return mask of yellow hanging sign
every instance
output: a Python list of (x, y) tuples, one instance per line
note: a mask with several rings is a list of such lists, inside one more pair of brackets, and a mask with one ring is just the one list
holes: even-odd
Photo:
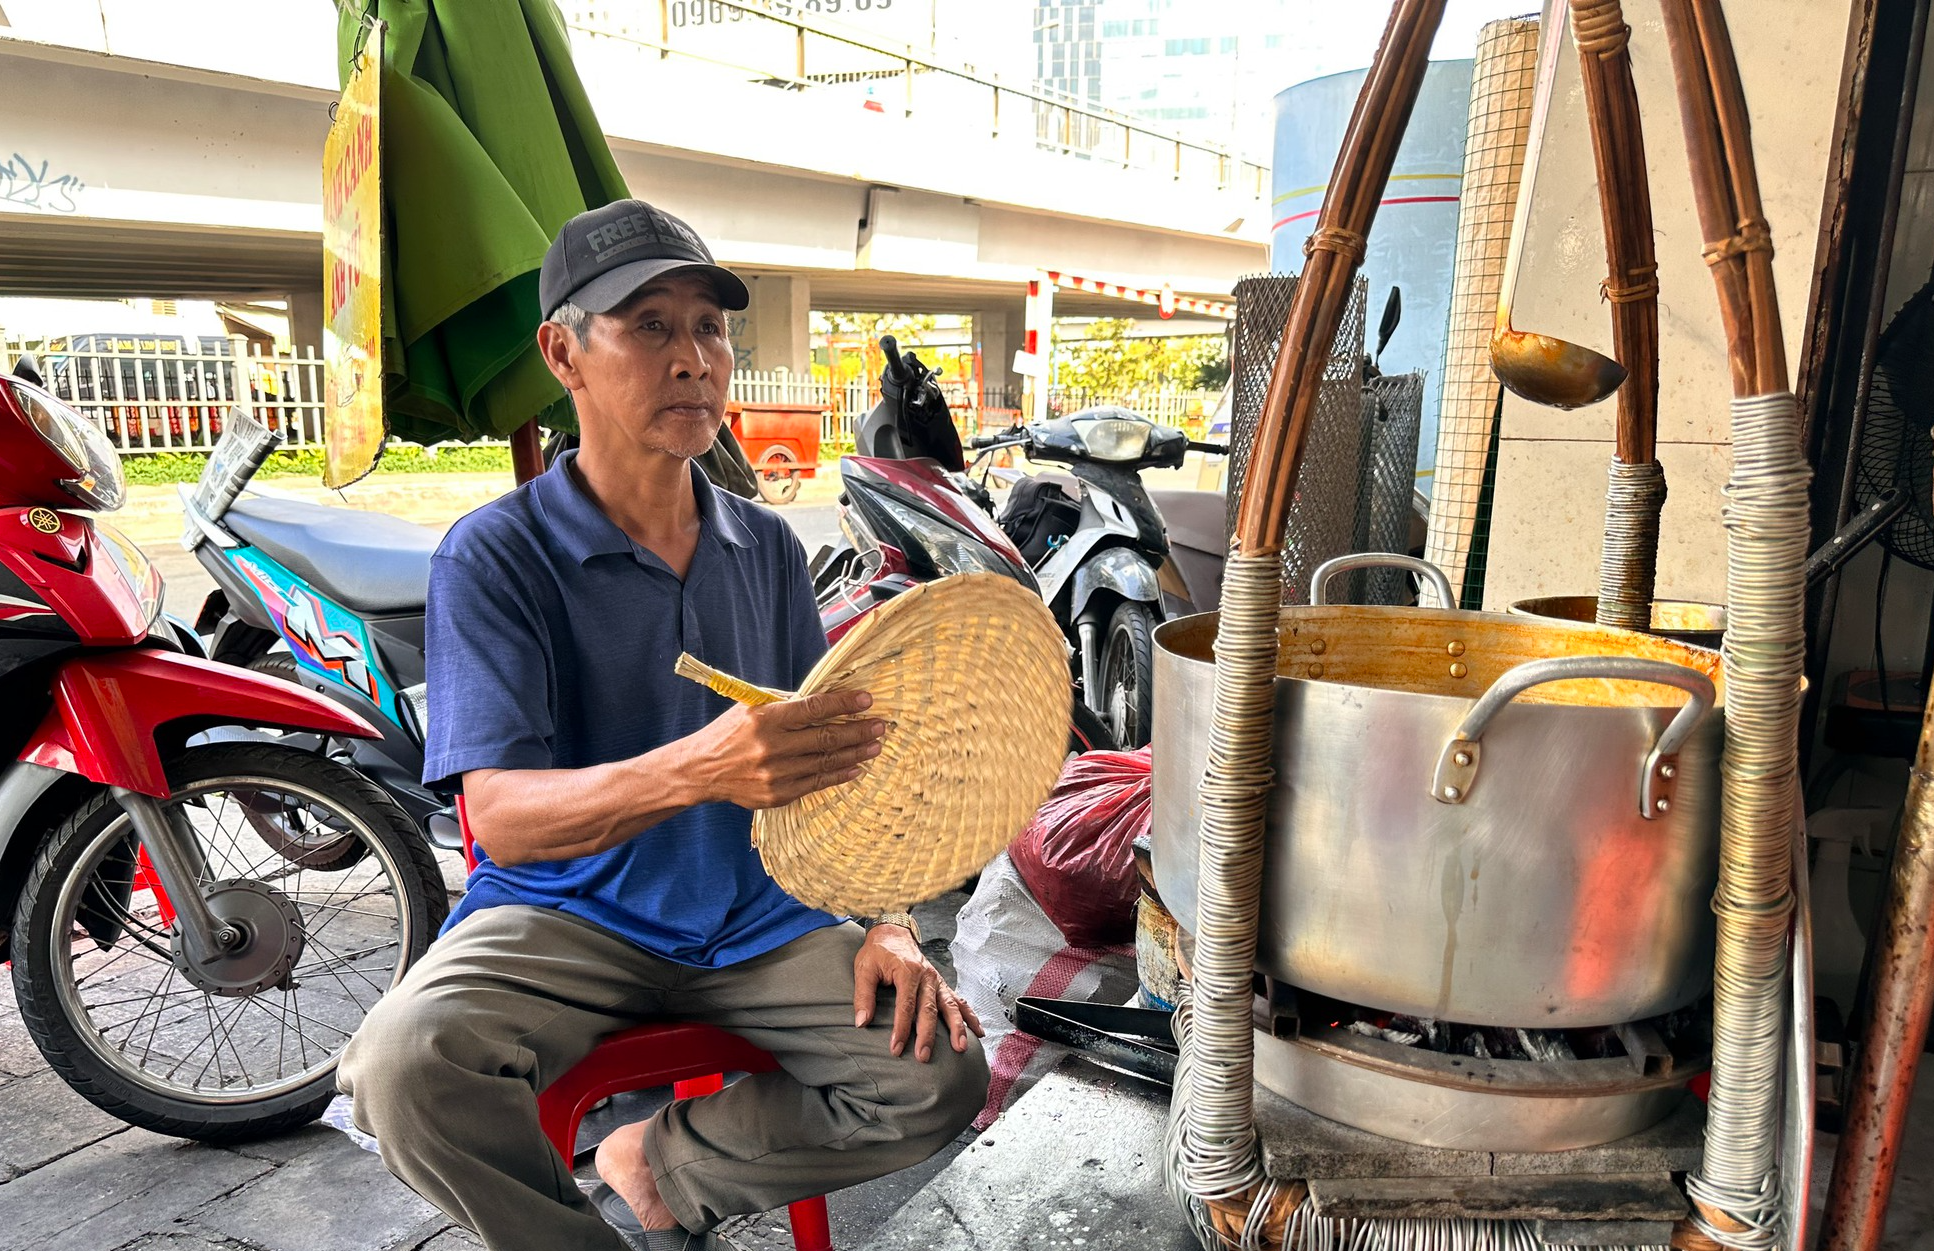
[(381, 267), (381, 139), (379, 83), (384, 23), (372, 22), (326, 139), (323, 161), (325, 337), (324, 483), (331, 487), (345, 486), (371, 473), (382, 452), (388, 432), (383, 403)]

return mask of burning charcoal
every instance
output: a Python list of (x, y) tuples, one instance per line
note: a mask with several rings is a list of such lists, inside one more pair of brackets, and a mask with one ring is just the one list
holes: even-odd
[(1361, 1020), (1350, 1021), (1346, 1028), (1349, 1032), (1366, 1037), (1379, 1037), (1383, 1032), (1372, 1022)]
[(1491, 1052), (1487, 1044), (1484, 1033), (1481, 1029), (1474, 1029), (1462, 1039), (1458, 1049), (1465, 1054), (1481, 1059), (1491, 1059)]
[(1381, 1030), (1379, 1035), (1387, 1041), (1406, 1047), (1414, 1046), (1423, 1041), (1424, 1035), (1420, 1033), (1404, 1031), (1393, 1028)]
[(1481, 1028), (1485, 1038), (1487, 1048), (1492, 1058), (1503, 1060), (1522, 1060), (1529, 1059), (1518, 1040), (1514, 1031), (1506, 1028), (1485, 1026)]
[(1668, 1041), (1687, 1035), (1698, 1035), (1710, 1010), (1709, 1001), (1703, 1001), (1677, 1010), (1648, 1022)]
[(1514, 1031), (1516, 1039), (1528, 1058), (1540, 1062), (1575, 1060), (1577, 1057), (1562, 1033), (1553, 1031), (1529, 1030), (1519, 1028)]
[(1617, 1041), (1616, 1031), (1608, 1027), (1595, 1028), (1570, 1031), (1567, 1036), (1574, 1052), (1579, 1058), (1588, 1059), (1618, 1058), (1625, 1055), (1623, 1045)]
[(1435, 1020), (1424, 1018), (1417, 1018), (1399, 1015), (1391, 1020), (1390, 1029), (1415, 1036), (1417, 1041), (1406, 1045), (1420, 1045), (1432, 1050), (1444, 1050), (1443, 1032)]

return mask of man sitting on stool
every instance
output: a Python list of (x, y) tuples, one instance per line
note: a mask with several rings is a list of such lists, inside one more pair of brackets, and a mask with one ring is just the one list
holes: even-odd
[[(748, 292), (683, 222), (634, 199), (580, 214), (564, 226), (541, 265), (539, 348), (576, 405), (582, 443), (537, 478), (459, 521), (434, 556), (427, 618), (428, 784), (463, 791), (480, 862), (436, 945), (372, 1011), (343, 1056), (339, 1081), (392, 1172), (497, 1251), (616, 1251), (620, 1246), (677, 1247), (733, 1214), (757, 1212), (866, 1181), (925, 1160), (957, 1135), (982, 1106), (989, 1077), (974, 1013), (925, 960), (905, 913), (864, 929), (792, 900), (766, 874), (750, 841), (751, 813), (857, 777), (885, 734), (863, 694), (826, 695), (757, 708), (734, 705), (672, 671), (680, 651), (761, 686), (795, 690), (826, 647), (800, 541), (773, 512), (714, 490), (693, 462), (719, 435), (733, 362), (725, 312), (747, 307)], [(539, 1128), (535, 1093), (586, 1056), (602, 1036), (652, 1019), (714, 1024), (770, 1052), (781, 1066), (614, 1132), (597, 1150), (597, 1171), (648, 1233), (618, 1235), (578, 1186)]]

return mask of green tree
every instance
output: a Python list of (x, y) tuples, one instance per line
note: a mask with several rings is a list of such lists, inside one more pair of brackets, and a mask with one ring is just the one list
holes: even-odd
[(1184, 389), (1214, 389), (1226, 384), (1229, 374), (1225, 338), (1215, 335), (1162, 338), (1129, 338), (1128, 331), (1135, 323), (1129, 319), (1100, 319), (1089, 324), (1087, 340), (1055, 345), (1052, 383), (1059, 388), (1080, 388), (1111, 395), (1126, 395), (1167, 386)]
[(935, 316), (924, 314), (865, 313), (814, 310), (810, 315), (811, 334), (862, 337), (875, 342), (884, 334), (892, 334), (898, 339), (909, 339), (933, 332), (938, 327)]
[[(842, 385), (856, 378), (876, 379), (884, 362), (877, 344), (882, 336), (892, 334), (904, 349), (917, 345), (920, 339), (937, 331), (937, 318), (927, 314), (864, 313), (814, 310), (810, 315), (810, 331), (824, 346), (815, 356), (814, 375)], [(929, 366), (957, 376), (959, 364), (956, 354), (944, 360), (930, 359), (924, 352), (921, 359)]]

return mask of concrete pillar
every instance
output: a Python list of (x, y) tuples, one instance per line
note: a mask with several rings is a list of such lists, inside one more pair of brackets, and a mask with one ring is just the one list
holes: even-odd
[(292, 292), (288, 297), (291, 342), (298, 347), (306, 346), (312, 348), (319, 357), (322, 353), (325, 320), (323, 292), (319, 286), (312, 290)]
[(803, 277), (768, 275), (749, 279), (751, 305), (741, 314), (733, 314), (731, 328), (737, 369), (768, 371), (785, 368), (799, 375), (809, 375), (811, 363), (810, 324), (810, 281)]
[(1013, 354), (1025, 345), (1025, 302), (1018, 300), (1009, 305), (975, 311), (972, 315), (972, 335), (981, 353), (988, 406), (1020, 408), (1023, 378), (1012, 371)]

